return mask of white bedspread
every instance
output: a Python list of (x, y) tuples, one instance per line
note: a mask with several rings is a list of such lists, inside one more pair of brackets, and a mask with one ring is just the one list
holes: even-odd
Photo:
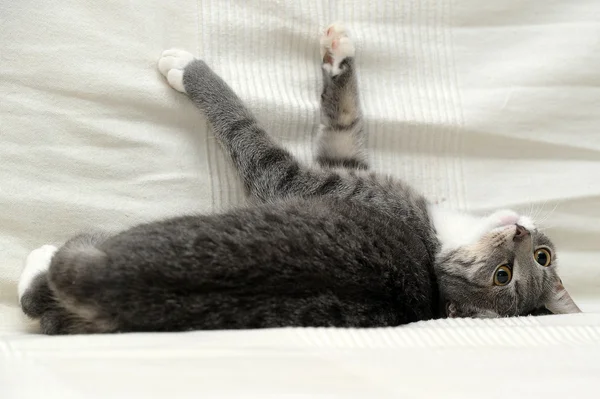
[(284, 397), (331, 398), (490, 398), (597, 398), (600, 369), (600, 314), (494, 320), (457, 320), (419, 323), (406, 327), (370, 330), (296, 329), (251, 331), (199, 332), (176, 334), (138, 334), (115, 336), (39, 337), (15, 336), (5, 340), (1, 347), (11, 360), (0, 383), (9, 398), (165, 398), (280, 398)]
[[(235, 397), (280, 397), (283, 393), (328, 397), (543, 397), (597, 397), (600, 353), (600, 267), (600, 3), (596, 0), (452, 0), (346, 1), (104, 0), (0, 1), (0, 376), (0, 398), (53, 397), (209, 397), (223, 391)], [(371, 160), (375, 169), (403, 177), (444, 205), (481, 212), (505, 206), (536, 215), (559, 246), (563, 282), (588, 314), (488, 321), (444, 321), (386, 330), (293, 330), (52, 338), (35, 336), (16, 303), (16, 282), (26, 253), (45, 243), (59, 244), (77, 232), (93, 228), (119, 230), (140, 222), (190, 212), (210, 212), (243, 202), (237, 177), (208, 131), (205, 121), (184, 96), (169, 88), (154, 67), (163, 48), (179, 47), (199, 54), (229, 82), (275, 137), (308, 163), (318, 118), (320, 77), (317, 35), (324, 26), (335, 19), (346, 23), (355, 38)]]

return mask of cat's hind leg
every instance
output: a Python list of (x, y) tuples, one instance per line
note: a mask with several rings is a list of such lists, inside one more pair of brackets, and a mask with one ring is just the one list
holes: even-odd
[(355, 53), (355, 47), (345, 27), (337, 22), (327, 28), (320, 42), (322, 62), (323, 88), (321, 96), (321, 118), (317, 154), (317, 161), (321, 166), (332, 167), (343, 167), (364, 169), (368, 168), (365, 146), (366, 139), (363, 127), (363, 122), (354, 57)]
[(71, 329), (72, 317), (67, 311), (60, 306), (48, 284), (48, 271), (53, 257), (57, 250), (57, 248), (51, 245), (45, 245), (32, 251), (27, 257), (18, 284), (18, 294), (19, 302), (24, 313), (29, 317), (33, 319), (39, 319), (41, 332), (48, 335), (65, 334), (69, 333)]
[(52, 258), (57, 250), (57, 248), (51, 245), (45, 245), (34, 250), (27, 256), (18, 284), (18, 299), (24, 313), (31, 318), (39, 318), (47, 311), (55, 307), (56, 303), (47, 282), (47, 272), (51, 262)]
[[(77, 282), (81, 268), (94, 263), (93, 267), (102, 267), (95, 260), (96, 255), (101, 252), (95, 248), (94, 244), (100, 242), (104, 237), (100, 235), (89, 235), (85, 234), (74, 237), (59, 249), (49, 245), (43, 246), (31, 252), (27, 258), (18, 285), (19, 302), (24, 313), (32, 319), (39, 319), (41, 332), (47, 335), (107, 332), (114, 330), (114, 323), (110, 321), (110, 317), (104, 314), (93, 306), (82, 304), (80, 300), (90, 295), (95, 288), (93, 284), (83, 285)], [(75, 289), (77, 295), (72, 294)]]

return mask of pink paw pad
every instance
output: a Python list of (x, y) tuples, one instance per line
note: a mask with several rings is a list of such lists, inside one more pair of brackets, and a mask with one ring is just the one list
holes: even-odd
[(348, 36), (346, 28), (342, 25), (338, 23), (334, 23), (327, 28), (321, 38), (320, 43), (320, 48), (323, 64), (326, 70), (330, 72), (334, 76), (341, 72), (340, 64), (345, 58), (354, 56), (355, 47), (353, 43)]

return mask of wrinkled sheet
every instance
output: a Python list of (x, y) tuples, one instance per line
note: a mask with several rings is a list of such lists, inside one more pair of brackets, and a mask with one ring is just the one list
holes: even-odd
[[(522, 396), (544, 391), (550, 396), (567, 392), (583, 398), (598, 373), (600, 254), (600, 2), (593, 0), (510, 0), (302, 1), (132, 0), (128, 1), (56, 0), (1, 0), (0, 5), (0, 343), (0, 390), (2, 398), (47, 397), (106, 397), (104, 393), (132, 397), (205, 397), (221, 390), (239, 398), (287, 394), (365, 397), (367, 391), (393, 397), (479, 397)], [(75, 233), (93, 229), (116, 231), (144, 221), (186, 213), (215, 211), (244, 203), (244, 198), (234, 171), (220, 151), (204, 119), (184, 96), (169, 88), (154, 66), (162, 50), (173, 47), (188, 49), (204, 58), (238, 93), (273, 136), (303, 160), (310, 163), (318, 117), (320, 79), (318, 34), (330, 21), (345, 21), (356, 41), (361, 94), (369, 137), (369, 153), (374, 169), (404, 178), (444, 205), (482, 213), (505, 206), (534, 215), (559, 247), (561, 274), (570, 293), (588, 314), (490, 321), (444, 321), (388, 330), (290, 330), (48, 338), (30, 334), (36, 327), (22, 316), (16, 302), (16, 284), (26, 253), (45, 243), (60, 244)]]

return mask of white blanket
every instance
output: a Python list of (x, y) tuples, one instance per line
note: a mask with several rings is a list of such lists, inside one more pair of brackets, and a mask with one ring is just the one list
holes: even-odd
[[(484, 212), (504, 206), (535, 214), (559, 247), (563, 282), (585, 311), (598, 309), (600, 238), (600, 47), (600, 3), (596, 0), (474, 0), (328, 1), (110, 0), (0, 1), (0, 333), (0, 353), (12, 372), (0, 375), (0, 397), (21, 398), (38, 388), (46, 395), (62, 390), (78, 397), (130, 391), (129, 397), (184, 397), (178, 394), (192, 391), (196, 397), (223, 389), (236, 397), (288, 393), (365, 396), (371, 390), (374, 398), (388, 395), (457, 397), (522, 396), (543, 390), (559, 394), (585, 388), (599, 375), (598, 314), (509, 321), (444, 322), (386, 331), (284, 330), (129, 336), (44, 338), (23, 333), (32, 330), (16, 304), (16, 282), (26, 253), (45, 243), (59, 244), (79, 231), (95, 228), (116, 231), (140, 222), (189, 212), (208, 212), (240, 204), (244, 200), (235, 173), (219, 149), (203, 118), (184, 96), (169, 88), (154, 67), (163, 48), (179, 47), (198, 54), (229, 82), (273, 135), (306, 162), (310, 162), (318, 111), (320, 75), (317, 37), (329, 21), (344, 21), (356, 39), (360, 84), (369, 135), (369, 150), (374, 169), (403, 177), (446, 206)], [(13, 396), (1, 395), (6, 374), (15, 380)]]
[(495, 320), (455, 320), (416, 324), (405, 327), (368, 330), (290, 329), (252, 331), (200, 332), (173, 334), (134, 334), (117, 336), (35, 337), (17, 336), (7, 340), (2, 348), (11, 361), (10, 366), (0, 370), (0, 392), (9, 392), (8, 398), (78, 398), (93, 399), (116, 398), (280, 398), (284, 397), (329, 398), (455, 398), (459, 399), (518, 398), (597, 398), (600, 369), (600, 314), (593, 314)]

